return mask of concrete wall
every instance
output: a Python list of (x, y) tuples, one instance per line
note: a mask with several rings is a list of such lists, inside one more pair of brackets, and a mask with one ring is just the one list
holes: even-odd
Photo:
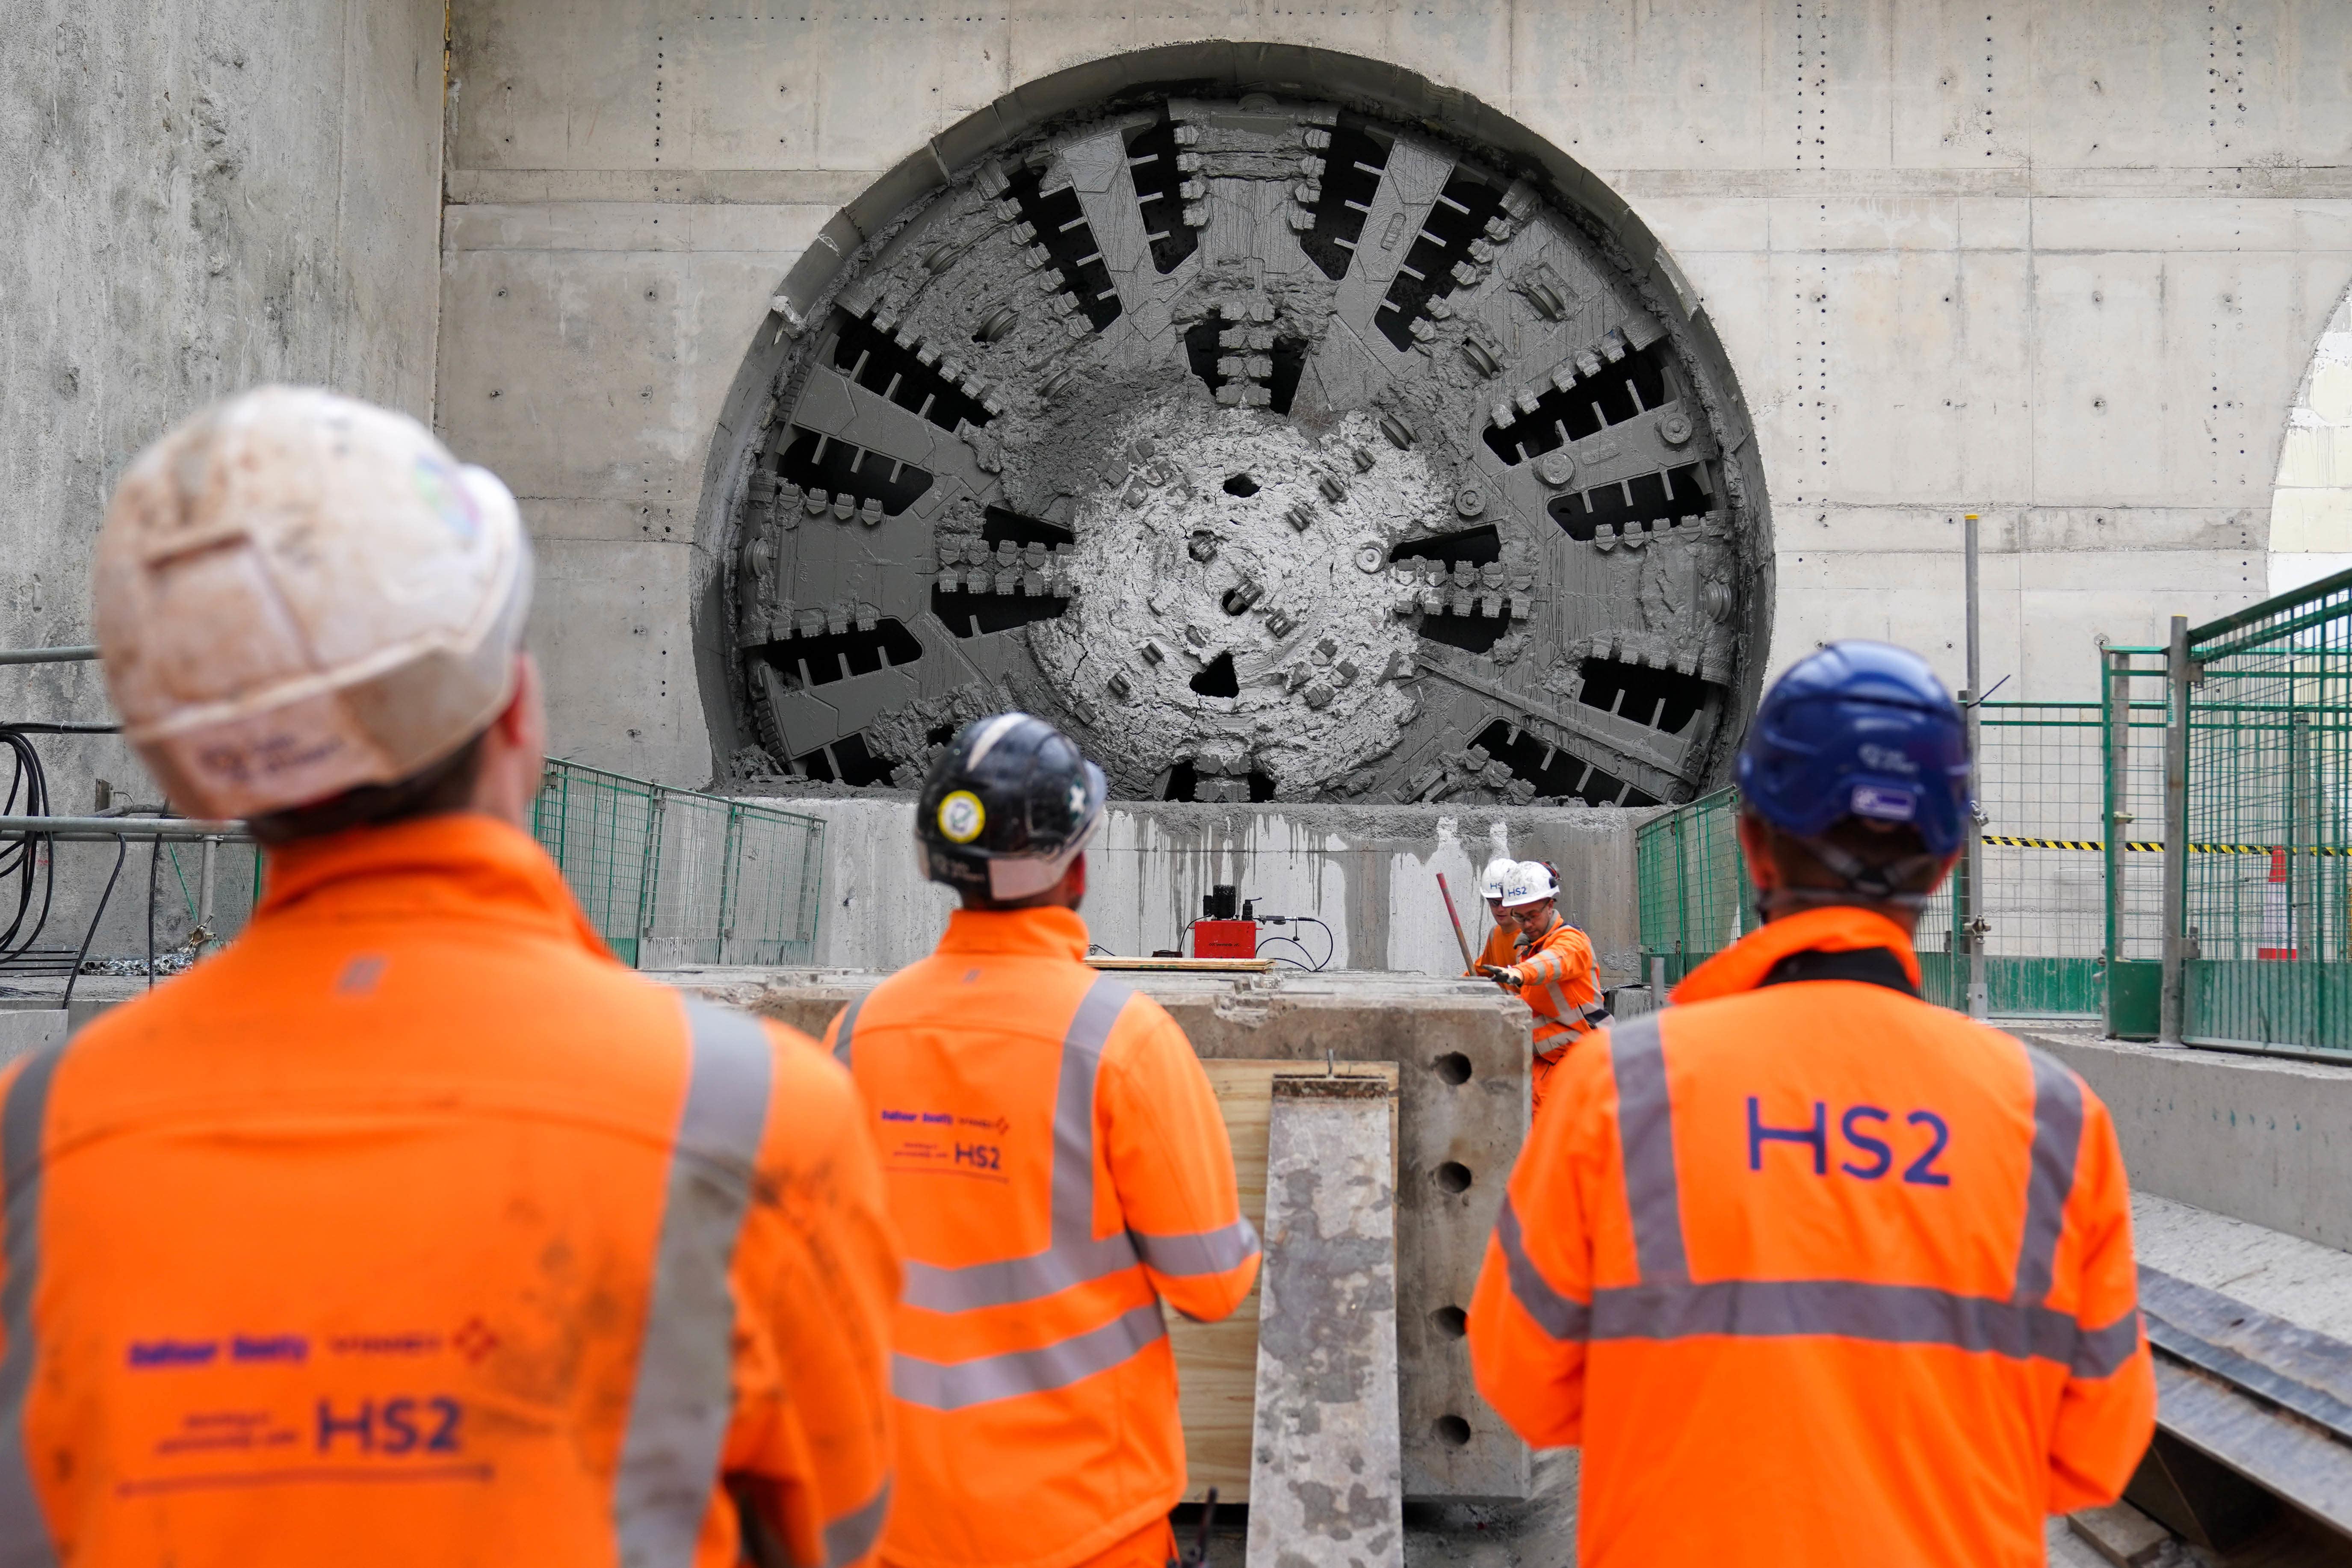
[[(1655, 813), (1588, 808), (1235, 806), (1146, 803), (1114, 806), (1087, 858), (1089, 888), (1083, 911), (1095, 942), (1123, 956), (1176, 947), (1211, 885), (1230, 882), (1265, 915), (1312, 915), (1329, 927), (1328, 968), (1458, 974), (1462, 963), (1434, 879), (1444, 873), (1475, 948), (1488, 924), (1476, 892), (1478, 868), (1497, 854), (1550, 860), (1561, 873), (1561, 911), (1591, 934), (1606, 984), (1635, 979), (1638, 921), (1633, 867), (1633, 826)], [(793, 799), (768, 803), (828, 822), (824, 893), (816, 963), (821, 967), (891, 970), (929, 953), (944, 930), (952, 895), (924, 879), (913, 850), (912, 805), (903, 801)], [(1264, 926), (1260, 940), (1295, 932), (1313, 960), (1328, 951), (1320, 930)], [(1269, 945), (1265, 954), (1300, 959), (1298, 948)]]
[(1790, 0), (1365, 4), (1337, 12), (1235, 1), (1112, 9), (1034, 3), (992, 11), (715, 13), (667, 0), (464, 0), (457, 5), (439, 413), (449, 438), (514, 481), (543, 547), (540, 643), (551, 658), (557, 748), (599, 764), (689, 784), (710, 774), (710, 743), (688, 653), (689, 593), (715, 566), (689, 537), (715, 418), (781, 277), (835, 209), (948, 125), (1049, 73), (1151, 44), (1214, 38), (1305, 42), (1402, 64), (1506, 111), (1592, 170), (1664, 239), (1722, 335), (1757, 423), (1779, 542), (1775, 665), (1834, 635), (1885, 635), (1921, 645), (1958, 679), (1960, 515), (1986, 517), (1987, 670), (2014, 698), (2091, 695), (2094, 635), (2148, 643), (2175, 611), (2200, 619), (2266, 594), (2271, 500), (2291, 402), (2352, 272), (2352, 116), (2345, 113), (2352, 9), (2329, 0), (2151, 5), (2140, 0), (1872, 0), (1827, 9)]
[[(215, 397), (270, 378), (322, 383), (428, 417), (433, 404), (441, 169), (443, 7), (434, 0), (357, 0), (226, 5), (100, 0), (16, 0), (0, 55), (0, 647), (48, 646), (89, 641), (88, 553), (114, 479), (169, 424)], [(0, 670), (0, 718), (93, 721), (110, 717), (96, 665)], [(119, 742), (41, 741), (58, 810), (89, 810), (93, 775), (152, 802), (157, 792)], [(73, 909), (88, 908), (112, 851), (68, 850), (63, 863)], [(99, 942), (102, 951), (144, 944), (125, 903)], [(167, 942), (188, 925), (168, 862), (163, 868)], [(144, 921), (143, 849), (124, 871)]]
[(2352, 1068), (2197, 1049), (2144, 1047), (2053, 1032), (2024, 1037), (2073, 1067), (2110, 1108), (2133, 1187), (2336, 1248), (2352, 1247)]

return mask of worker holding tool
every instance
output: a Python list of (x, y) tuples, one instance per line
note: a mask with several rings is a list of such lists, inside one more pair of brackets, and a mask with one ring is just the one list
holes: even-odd
[(1168, 1516), (1187, 1479), (1175, 1372), (1160, 1301), (1200, 1321), (1225, 1318), (1247, 1295), (1258, 1269), (1259, 1238), (1241, 1213), (1229, 1144), (1211, 1085), (1184, 1036), (1161, 1006), (1086, 964), (1086, 848), (1102, 824), (1106, 775), (1053, 725), (1019, 712), (968, 723), (932, 764), (916, 805), (916, 838), (929, 878), (956, 889), (961, 902), (934, 955), (886, 980), (834, 1020), (827, 1042), (853, 1073), (880, 1140), (890, 1208), (908, 1261), (893, 1340), (900, 1462), (899, 1500), (881, 1546), (884, 1562), (911, 1568), (1069, 1568), (1079, 1563), (1160, 1568), (1177, 1554)]
[(490, 473), (460, 465), (415, 420), (319, 391), (267, 387), (200, 413), (146, 451), (116, 491), (95, 552), (97, 642), (126, 734), (181, 811), (247, 820), (269, 855), (265, 896), (236, 944), (0, 1076), (0, 1563), (316, 1564), (850, 1563), (871, 1558), (891, 1493), (886, 1327), (898, 1281), (876, 1157), (847, 1077), (804, 1037), (653, 985), (615, 963), (525, 827), (540, 782), (545, 721), (523, 634), (530, 562), (514, 500)]
[(1480, 890), (1490, 916), (1491, 925), (1480, 952), (1465, 974), (1479, 974), (1486, 968), (1509, 965), (1517, 961), (1519, 931), (1516, 921), (1508, 916), (1502, 900), (1507, 877), (1517, 862), (1507, 857), (1497, 857), (1488, 862), (1480, 878)]
[(2009, 1036), (1921, 1000), (1912, 935), (1920, 910), (1975, 830), (1964, 719), (1924, 659), (1886, 644), (1841, 641), (1800, 660), (1765, 696), (1738, 759), (1739, 839), (1765, 923), (1683, 980), (1672, 1008), (1621, 1024), (1566, 1059), (1511, 1178), (1471, 1309), (1468, 1342), (1484, 1397), (1531, 1445), (1582, 1444), (1579, 1552), (1584, 1565), (2040, 1565), (2045, 1516), (2109, 1502), (2131, 1476), (2152, 1434), (2155, 1384), (2137, 1312), (2125, 1171), (2106, 1109), (2074, 1072)]
[(1559, 915), (1557, 875), (1546, 862), (1528, 861), (1514, 864), (1505, 877), (1500, 907), (1518, 932), (1515, 963), (1483, 965), (1480, 973), (1518, 994), (1535, 1015), (1529, 1089), (1533, 1110), (1540, 1110), (1556, 1068), (1576, 1040), (1611, 1019), (1600, 993), (1595, 956), (1588, 936)]

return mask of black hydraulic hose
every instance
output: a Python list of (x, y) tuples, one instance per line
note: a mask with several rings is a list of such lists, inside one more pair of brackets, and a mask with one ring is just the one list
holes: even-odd
[(162, 849), (162, 839), (151, 840), (150, 872), (146, 917), (146, 989), (152, 991), (155, 980), (155, 911), (158, 894), (158, 870)]
[(72, 968), (68, 973), (62, 1006), (69, 1012), (74, 988), (92, 940), (127, 855), (127, 839), (117, 838), (117, 858), (83, 938)]

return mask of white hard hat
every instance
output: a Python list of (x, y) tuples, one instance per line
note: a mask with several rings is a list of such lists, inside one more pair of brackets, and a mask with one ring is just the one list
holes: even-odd
[(443, 760), (488, 725), (509, 700), (530, 586), (528, 546), (512, 495), (488, 470), (461, 465), (415, 419), (319, 389), (267, 386), (212, 406), (173, 429), (144, 452), (117, 487), (98, 541), (92, 576), (97, 635), (110, 694), (131, 741), (178, 809), (198, 816), (252, 816), (323, 800), (362, 784), (394, 783)]
[(1490, 901), (1501, 898), (1507, 877), (1517, 863), (1507, 858), (1496, 858), (1489, 862), (1481, 875), (1480, 885), (1481, 897)]
[(1557, 885), (1549, 869), (1539, 862), (1526, 861), (1514, 864), (1505, 879), (1501, 898), (1506, 908), (1535, 904), (1557, 896)]

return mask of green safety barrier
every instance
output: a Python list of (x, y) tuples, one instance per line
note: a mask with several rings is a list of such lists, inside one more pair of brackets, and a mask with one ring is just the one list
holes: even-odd
[(814, 962), (821, 907), (825, 825), (820, 818), (742, 801), (660, 785), (570, 762), (550, 762), (532, 811), (532, 833), (562, 868), (564, 879), (600, 935), (622, 960), (645, 970), (693, 965), (805, 965)]

